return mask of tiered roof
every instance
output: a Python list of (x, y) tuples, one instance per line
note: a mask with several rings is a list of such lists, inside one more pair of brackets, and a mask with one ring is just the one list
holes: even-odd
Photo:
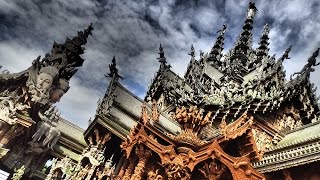
[[(234, 46), (226, 54), (222, 54), (227, 24), (220, 30), (216, 42), (209, 53), (200, 52), (200, 58), (196, 59), (193, 45), (189, 53), (191, 59), (183, 79), (172, 71), (167, 63), (163, 47), (160, 44), (159, 53), (160, 67), (147, 91), (144, 101), (149, 102), (146, 106), (151, 111), (151, 102), (156, 101), (159, 109), (161, 121), (151, 124), (165, 134), (180, 134), (182, 127), (174, 119), (173, 113), (179, 107), (188, 107), (197, 106), (205, 112), (211, 114), (212, 123), (204, 128), (199, 135), (201, 139), (209, 141), (224, 136), (219, 125), (224, 122), (228, 124), (241, 118), (244, 114), (254, 118), (252, 127), (252, 133), (258, 148), (262, 152), (260, 157), (254, 157), (254, 159), (261, 159), (264, 151), (267, 158), (278, 150), (284, 153), (285, 149), (284, 143), (291, 147), (292, 140), (291, 136), (304, 137), (310, 128), (317, 127), (319, 119), (319, 108), (316, 97), (314, 84), (309, 81), (310, 73), (314, 71), (313, 66), (319, 65), (315, 62), (319, 52), (319, 48), (310, 56), (308, 63), (299, 73), (295, 73), (289, 80), (285, 80), (286, 76), (283, 63), (289, 56), (292, 46), (291, 44), (278, 59), (269, 54), (269, 24), (264, 25), (258, 48), (254, 49), (252, 45), (252, 33), (254, 16), (258, 12), (254, 4), (250, 2), (243, 28)], [(107, 127), (112, 127), (114, 132), (120, 131), (123, 140), (130, 130), (138, 123), (143, 102), (127, 90), (116, 81), (112, 81), (102, 102), (106, 101), (109, 108), (98, 106), (102, 110), (113, 108), (122, 110), (120, 114), (99, 111), (98, 115)], [(253, 165), (264, 172), (262, 166), (268, 167), (271, 162), (263, 160)], [(268, 147), (262, 146), (258, 139), (264, 139)], [(305, 140), (297, 142), (302, 145), (310, 139)], [(130, 116), (129, 122), (123, 115)], [(127, 130), (122, 132), (118, 126)], [(113, 97), (112, 102), (106, 99)], [(286, 168), (286, 165), (277, 168)], [(125, 100), (121, 98), (124, 94)], [(300, 146), (295, 143), (295, 147)]]

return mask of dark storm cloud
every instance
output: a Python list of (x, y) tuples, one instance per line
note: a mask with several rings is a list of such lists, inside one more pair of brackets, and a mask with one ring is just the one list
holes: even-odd
[[(82, 30), (92, 22), (94, 27), (93, 36), (89, 38), (83, 58), (87, 60), (71, 81), (71, 88), (59, 104), (60, 109), (64, 117), (84, 127), (89, 116), (93, 116), (98, 98), (103, 96), (109, 80), (104, 77), (108, 70), (108, 65), (111, 61), (113, 55), (116, 55), (119, 71), (125, 79), (121, 82), (139, 97), (143, 97), (148, 86), (159, 66), (157, 59), (159, 43), (163, 46), (167, 60), (172, 66), (173, 70), (182, 76), (190, 59), (188, 53), (192, 43), (195, 47), (197, 57), (200, 49), (208, 53), (215, 42), (216, 31), (220, 29), (224, 23), (228, 24), (225, 43), (225, 51), (232, 47), (241, 31), (245, 18), (248, 1), (229, 0), (209, 1), (198, 0), (188, 1), (152, 1), (144, 0), (138, 1), (110, 0), (106, 1), (98, 0), (74, 0), (38, 1), (34, 0), (26, 1), (5, 0), (0, 2), (0, 64), (11, 71), (20, 71), (30, 66), (33, 59), (50, 51), (53, 41), (64, 42), (66, 37), (72, 37), (78, 30)], [(259, 10), (255, 19), (253, 33), (254, 47), (257, 47), (264, 23), (269, 23), (270, 29), (270, 54), (276, 53), (278, 58), (291, 43), (294, 45), (291, 55), (292, 59), (285, 61), (285, 66), (289, 74), (300, 70), (314, 50), (320, 46), (319, 42), (320, 38), (318, 31), (320, 27), (319, 2), (315, 1), (304, 2), (296, 0), (274, 1), (260, 1), (255, 4)], [(312, 78), (320, 75), (319, 70), (313, 74)], [(318, 79), (315, 83), (320, 86)]]

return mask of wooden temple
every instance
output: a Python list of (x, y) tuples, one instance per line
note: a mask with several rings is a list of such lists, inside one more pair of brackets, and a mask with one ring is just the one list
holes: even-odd
[[(74, 180), (109, 179), (137, 180), (141, 179), (174, 180), (205, 180), (228, 179), (243, 180), (247, 179), (265, 180), (320, 179), (320, 112), (314, 84), (310, 82), (310, 74), (317, 65), (318, 47), (310, 56), (307, 63), (300, 72), (294, 73), (287, 81), (283, 65), (284, 60), (289, 59), (291, 44), (279, 58), (269, 55), (269, 28), (267, 23), (263, 28), (258, 48), (252, 48), (252, 33), (254, 18), (258, 10), (253, 2), (249, 4), (243, 29), (232, 48), (223, 55), (223, 48), (227, 25), (223, 25), (210, 52), (201, 52), (200, 57), (196, 59), (194, 46), (189, 53), (191, 59), (183, 78), (172, 71), (166, 59), (163, 47), (159, 47), (159, 69), (153, 79), (144, 99), (140, 99), (121, 84), (121, 77), (116, 66), (116, 58), (113, 57), (108, 76), (111, 80), (103, 99), (99, 101), (95, 116), (88, 128), (84, 131), (60, 119), (54, 118), (57, 113), (45, 96), (46, 90), (35, 88), (33, 92), (34, 85), (24, 85), (32, 73), (10, 75), (6, 74), (0, 75), (0, 87), (1, 151), (7, 153), (1, 159), (2, 166), (8, 169), (15, 170), (12, 177), (36, 177), (34, 163), (35, 157), (42, 157), (42, 162), (48, 159), (48, 154), (55, 158), (46, 179), (70, 179)], [(69, 56), (82, 53), (73, 38), (62, 45), (56, 45), (51, 53), (56, 53), (55, 58), (49, 54), (45, 60), (36, 60), (32, 68), (36, 70), (36, 74), (41, 74), (41, 68), (55, 65), (58, 58), (74, 59)], [(59, 87), (58, 78), (71, 79), (69, 67), (74, 67), (74, 63), (61, 66), (57, 64), (58, 73), (52, 83), (55, 88)], [(59, 122), (67, 124), (83, 134), (75, 139), (62, 131), (64, 126), (59, 127)], [(55, 135), (50, 140), (41, 136), (43, 126)], [(77, 36), (87, 38), (92, 26)], [(14, 148), (28, 147), (29, 154), (20, 152)], [(78, 154), (72, 158), (67, 151), (63, 152), (63, 148)], [(17, 93), (17, 99), (10, 99), (8, 93)], [(7, 160), (20, 162), (11, 166)], [(29, 161), (21, 161), (21, 157), (29, 157)], [(45, 94), (39, 99), (38, 94)], [(86, 43), (77, 43), (81, 46)], [(13, 106), (15, 111), (9, 108)]]

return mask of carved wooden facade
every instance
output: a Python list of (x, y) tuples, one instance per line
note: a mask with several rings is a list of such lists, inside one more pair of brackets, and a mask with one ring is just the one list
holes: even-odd
[(62, 135), (59, 126), (64, 123), (58, 122), (61, 120), (59, 110), (53, 105), (69, 90), (69, 79), (73, 76), (84, 61), (80, 56), (83, 52), (83, 45), (85, 45), (88, 37), (93, 29), (91, 25), (87, 29), (78, 32), (78, 35), (71, 39), (67, 38), (65, 43), (59, 44), (55, 42), (50, 53), (47, 53), (44, 58), (39, 57), (34, 60), (31, 67), (26, 70), (16, 74), (12, 74), (6, 71), (0, 74), (0, 159), (1, 167), (5, 167), (9, 171), (13, 172), (14, 169), (18, 169), (13, 177), (22, 177), (25, 172), (24, 178), (32, 176), (42, 168), (48, 157), (48, 153), (64, 156), (53, 150), (58, 143), (61, 148), (61, 142), (67, 143), (64, 147), (70, 144), (78, 146), (71, 149), (77, 149), (82, 148), (79, 142), (66, 142), (66, 134)]
[[(303, 168), (309, 161), (314, 162), (311, 169), (316, 169), (319, 165), (320, 149), (317, 140), (318, 136), (307, 133), (309, 129), (319, 129), (319, 109), (315, 95), (315, 89), (309, 78), (314, 66), (319, 65), (315, 62), (320, 49), (314, 52), (303, 69), (288, 81), (285, 80), (285, 72), (282, 64), (284, 60), (289, 59), (289, 55), (292, 45), (288, 47), (279, 59), (269, 55), (269, 27), (267, 23), (264, 27), (257, 50), (252, 48), (252, 37), (253, 21), (257, 10), (254, 3), (249, 3), (246, 19), (241, 33), (234, 46), (226, 54), (222, 54), (227, 25), (223, 25), (218, 35), (217, 40), (209, 53), (200, 52), (200, 59), (196, 59), (193, 45), (189, 54), (191, 59), (183, 79), (173, 72), (166, 60), (163, 46), (159, 47), (159, 59), (160, 66), (148, 90), (144, 101), (140, 100), (131, 93), (119, 83), (120, 77), (115, 65), (115, 57), (110, 68), (111, 82), (105, 96), (98, 106), (96, 118), (87, 130), (87, 134), (93, 133), (96, 126), (102, 126), (113, 134), (121, 139), (121, 149), (123, 153), (116, 153), (124, 156), (119, 159), (115, 172), (115, 179), (257, 179), (273, 179), (278, 176), (281, 180), (299, 176), (291, 169), (296, 166)], [(317, 173), (310, 171), (310, 177)], [(292, 158), (295, 154), (297, 159)], [(299, 140), (294, 141), (293, 137)]]
[[(244, 144), (239, 144), (239, 147), (248, 145), (252, 142), (249, 152), (253, 152), (258, 153), (252, 136), (251, 127), (253, 122), (252, 118), (248, 118), (244, 115), (236, 121), (226, 126), (220, 125), (223, 127), (221, 131), (226, 133), (209, 141), (200, 139), (197, 135), (201, 129), (209, 123), (211, 114), (209, 111), (204, 117), (204, 113), (196, 107), (184, 108), (178, 109), (175, 116), (177, 120), (181, 125), (183, 132), (177, 136), (170, 134), (164, 134), (150, 124), (155, 120), (151, 117), (158, 112), (154, 104), (150, 117), (146, 108), (143, 108), (141, 120), (137, 126), (131, 131), (126, 140), (121, 146), (125, 154), (128, 161), (133, 162), (133, 158), (139, 157), (142, 151), (147, 155), (143, 157), (145, 163), (149, 161), (148, 167), (159, 166), (154, 171), (160, 173), (162, 179), (189, 179), (194, 176), (211, 179), (216, 179), (224, 173), (229, 172), (233, 179), (264, 179), (264, 176), (255, 170), (251, 165), (252, 160), (250, 156), (234, 157), (226, 153), (223, 149), (223, 144), (227, 143), (230, 139), (236, 139), (241, 137), (249, 139), (243, 142)], [(141, 171), (142, 167), (136, 166), (139, 170), (131, 171), (131, 174), (127, 173), (126, 178), (131, 177), (131, 179), (140, 179), (143, 170), (144, 177), (148, 177), (146, 165)], [(161, 139), (164, 141), (157, 141)], [(118, 176), (119, 179), (123, 178)]]
[[(243, 28), (234, 46), (226, 54), (222, 54), (227, 25), (223, 25), (210, 52), (201, 52), (198, 60), (195, 55), (195, 48), (191, 45), (191, 59), (183, 79), (174, 73), (167, 62), (163, 48), (160, 44), (158, 61), (160, 65), (143, 101), (121, 85), (115, 57), (113, 57), (110, 72), (106, 76), (112, 79), (103, 99), (99, 101), (95, 117), (83, 135), (88, 145), (80, 154), (77, 163), (66, 157), (54, 162), (47, 179), (122, 179), (126, 180), (145, 179), (185, 179), (279, 179), (302, 178), (299, 174), (304, 167), (308, 168), (306, 178), (320, 177), (317, 171), (320, 157), (320, 136), (313, 132), (320, 131), (320, 113), (318, 99), (315, 95), (316, 89), (309, 79), (311, 73), (318, 64), (316, 60), (320, 48), (316, 49), (300, 72), (294, 73), (289, 80), (284, 79), (286, 75), (282, 64), (289, 56), (292, 46), (291, 44), (278, 59), (269, 55), (269, 25), (264, 25), (257, 50), (252, 47), (252, 35), (253, 23), (257, 10), (253, 2), (249, 4)], [(68, 39), (65, 44), (54, 44), (52, 52), (43, 59), (37, 58), (30, 70), (17, 74), (0, 74), (0, 113), (1, 125), (0, 134), (1, 152), (11, 151), (3, 163), (20, 162), (10, 168), (18, 167), (15, 175), (18, 177), (30, 169), (30, 165), (35, 156), (41, 155), (47, 148), (52, 148), (61, 135), (54, 125), (60, 115), (52, 105), (53, 101), (49, 96), (55, 88), (49, 91), (36, 88), (37, 79), (43, 71), (52, 77), (69, 80), (75, 72), (75, 68), (82, 65), (83, 60), (72, 63), (55, 64), (55, 60), (65, 60), (69, 58), (70, 52), (77, 59), (82, 52), (81, 47), (92, 30), (91, 26), (72, 40)], [(28, 147), (27, 152), (31, 154), (25, 161), (15, 161), (20, 147)], [(16, 141), (22, 146), (9, 146), (12, 141), (24, 133), (29, 133), (28, 140)], [(66, 90), (63, 81), (55, 81), (54, 87)], [(51, 132), (51, 136), (45, 138), (46, 132)], [(31, 128), (39, 125), (37, 130)], [(41, 69), (50, 66), (55, 67)], [(56, 74), (55, 69), (60, 70)]]

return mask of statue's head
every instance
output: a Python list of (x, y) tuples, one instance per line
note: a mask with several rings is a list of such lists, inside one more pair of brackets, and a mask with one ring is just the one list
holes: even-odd
[(50, 97), (51, 102), (55, 103), (60, 101), (61, 97), (67, 92), (70, 86), (69, 87), (69, 82), (65, 79), (59, 79), (59, 82), (56, 88), (51, 92)]
[(39, 72), (39, 75), (37, 77), (36, 87), (37, 91), (45, 93), (43, 92), (45, 92), (50, 88), (54, 80), (58, 76), (59, 72), (60, 71), (56, 68), (52, 66), (48, 66), (46, 67), (42, 67)]

